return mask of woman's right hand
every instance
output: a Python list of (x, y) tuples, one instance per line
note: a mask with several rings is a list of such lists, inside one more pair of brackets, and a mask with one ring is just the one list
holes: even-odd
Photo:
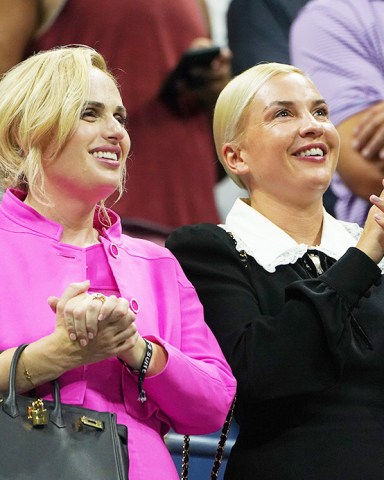
[[(358, 248), (368, 255), (375, 263), (379, 263), (382, 259), (384, 255), (384, 189), (381, 193), (380, 197), (373, 195), (370, 196), (371, 203), (373, 204), (368, 213), (367, 219), (361, 236), (356, 246)], [(384, 179), (383, 184), (384, 186)]]

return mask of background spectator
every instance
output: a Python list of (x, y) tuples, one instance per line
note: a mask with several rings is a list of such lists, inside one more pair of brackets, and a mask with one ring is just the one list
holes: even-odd
[[(223, 50), (222, 55), (205, 75), (206, 82), (202, 88), (210, 95), (211, 102), (201, 104), (198, 90), (188, 92), (194, 106), (188, 115), (179, 116), (170, 111), (160, 98), (159, 94), (166, 79), (175, 67), (184, 51), (192, 46), (209, 45), (209, 22), (201, 1), (181, 0), (151, 0), (150, 8), (147, 1), (138, 2), (134, 0), (66, 0), (52, 0), (48, 3), (39, 2), (40, 7), (51, 9), (43, 15), (46, 20), (24, 52), (24, 56), (59, 45), (78, 43), (95, 47), (102, 53), (120, 83), (123, 99), (128, 111), (128, 126), (132, 140), (132, 154), (127, 165), (127, 193), (113, 208), (121, 215), (127, 227), (133, 228), (137, 225), (157, 229), (161, 233), (179, 225), (196, 221), (214, 221), (218, 219), (213, 190), (218, 178), (217, 158), (214, 151), (210, 126), (212, 105), (220, 90), (230, 77), (230, 56), (228, 51)], [(4, 6), (0, 15), (0, 32), (12, 9), (12, 4)], [(9, 49), (9, 43), (5, 43), (5, 48)]]
[(384, 2), (376, 0), (313, 0), (303, 8), (292, 26), (290, 44), (292, 62), (308, 73), (314, 81), (330, 106), (331, 118), (336, 125), (341, 137), (340, 155), (337, 169), (338, 173), (331, 185), (336, 196), (335, 213), (338, 218), (356, 222), (363, 226), (369, 207), (368, 197), (371, 193), (380, 194), (384, 169)]
[(289, 49), (288, 45), (290, 25), (300, 8), (308, 2), (308, 0), (232, 0), (229, 6), (227, 17), (228, 27), (228, 44), (233, 54), (233, 73), (237, 74), (260, 62), (276, 62), (289, 63)]

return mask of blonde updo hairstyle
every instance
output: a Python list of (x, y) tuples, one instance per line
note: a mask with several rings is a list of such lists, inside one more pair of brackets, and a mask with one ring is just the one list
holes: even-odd
[[(90, 71), (93, 66), (108, 75), (117, 83), (108, 69), (104, 58), (94, 49), (83, 46), (66, 46), (38, 53), (28, 58), (11, 69), (0, 80), (0, 171), (3, 187), (12, 187), (29, 191), (44, 204), (51, 205), (44, 189), (44, 173), (42, 157), (49, 145), (53, 161), (73, 133), (79, 123), (82, 110), (88, 98), (90, 86)], [(124, 170), (119, 187), (120, 197), (123, 191)], [(105, 212), (104, 202), (100, 201), (101, 208)]]
[(249, 113), (252, 108), (255, 98), (260, 88), (270, 79), (279, 74), (297, 73), (306, 76), (301, 70), (291, 65), (278, 63), (263, 63), (250, 68), (232, 79), (224, 88), (221, 92), (217, 100), (214, 112), (213, 121), (213, 131), (216, 150), (219, 159), (229, 177), (242, 189), (248, 189), (240, 177), (232, 173), (228, 168), (226, 164), (222, 149), (224, 144), (229, 143), (234, 147), (240, 147), (244, 139), (246, 126)]

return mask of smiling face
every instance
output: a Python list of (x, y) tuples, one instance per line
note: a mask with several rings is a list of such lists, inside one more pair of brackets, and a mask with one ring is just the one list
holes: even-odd
[(251, 198), (258, 202), (265, 202), (268, 198), (295, 205), (301, 205), (321, 200), (322, 195), (328, 187), (336, 167), (339, 148), (339, 137), (335, 127), (328, 118), (328, 107), (311, 81), (300, 73), (280, 73), (267, 80), (257, 93), (250, 106), (243, 139), (239, 147), (234, 147), (228, 144), (222, 148), (228, 165), (235, 174), (239, 175), (248, 188)]
[(118, 187), (124, 172), (125, 163), (130, 147), (130, 139), (125, 128), (126, 112), (123, 106), (120, 94), (114, 82), (108, 75), (96, 68), (92, 68), (90, 74), (90, 88), (88, 100), (84, 106), (79, 123), (73, 134), (58, 154), (52, 157), (52, 147), (48, 148), (43, 160), (45, 174), (46, 190), (51, 198), (59, 198), (63, 196), (68, 196), (89, 202), (96, 203), (112, 194)]

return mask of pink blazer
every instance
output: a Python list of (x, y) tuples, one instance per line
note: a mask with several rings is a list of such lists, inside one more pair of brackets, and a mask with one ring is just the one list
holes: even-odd
[[(128, 426), (129, 436), (130, 480), (147, 480), (151, 478), (170, 480), (179, 478), (162, 438), (171, 426), (177, 432), (185, 434), (201, 434), (218, 430), (222, 425), (235, 393), (236, 382), (213, 335), (204, 321), (202, 307), (194, 289), (183, 273), (177, 261), (168, 250), (153, 243), (123, 235), (117, 214), (111, 213), (113, 225), (103, 229), (101, 240), (121, 295), (129, 300), (136, 299), (140, 307), (136, 322), (140, 334), (163, 345), (169, 355), (167, 365), (160, 374), (145, 379), (145, 388), (148, 399), (144, 404), (138, 401), (137, 378), (115, 358), (67, 372), (60, 379), (63, 402), (83, 405), (93, 409), (117, 412), (118, 421)], [(56, 319), (46, 302), (49, 295), (60, 296), (70, 282), (86, 280), (85, 250), (81, 248), (60, 243), (62, 227), (40, 215), (22, 202), (24, 194), (19, 191), (7, 190), (0, 205), (0, 350), (35, 341), (53, 331)], [(49, 395), (47, 385), (40, 387), (40, 394)]]

